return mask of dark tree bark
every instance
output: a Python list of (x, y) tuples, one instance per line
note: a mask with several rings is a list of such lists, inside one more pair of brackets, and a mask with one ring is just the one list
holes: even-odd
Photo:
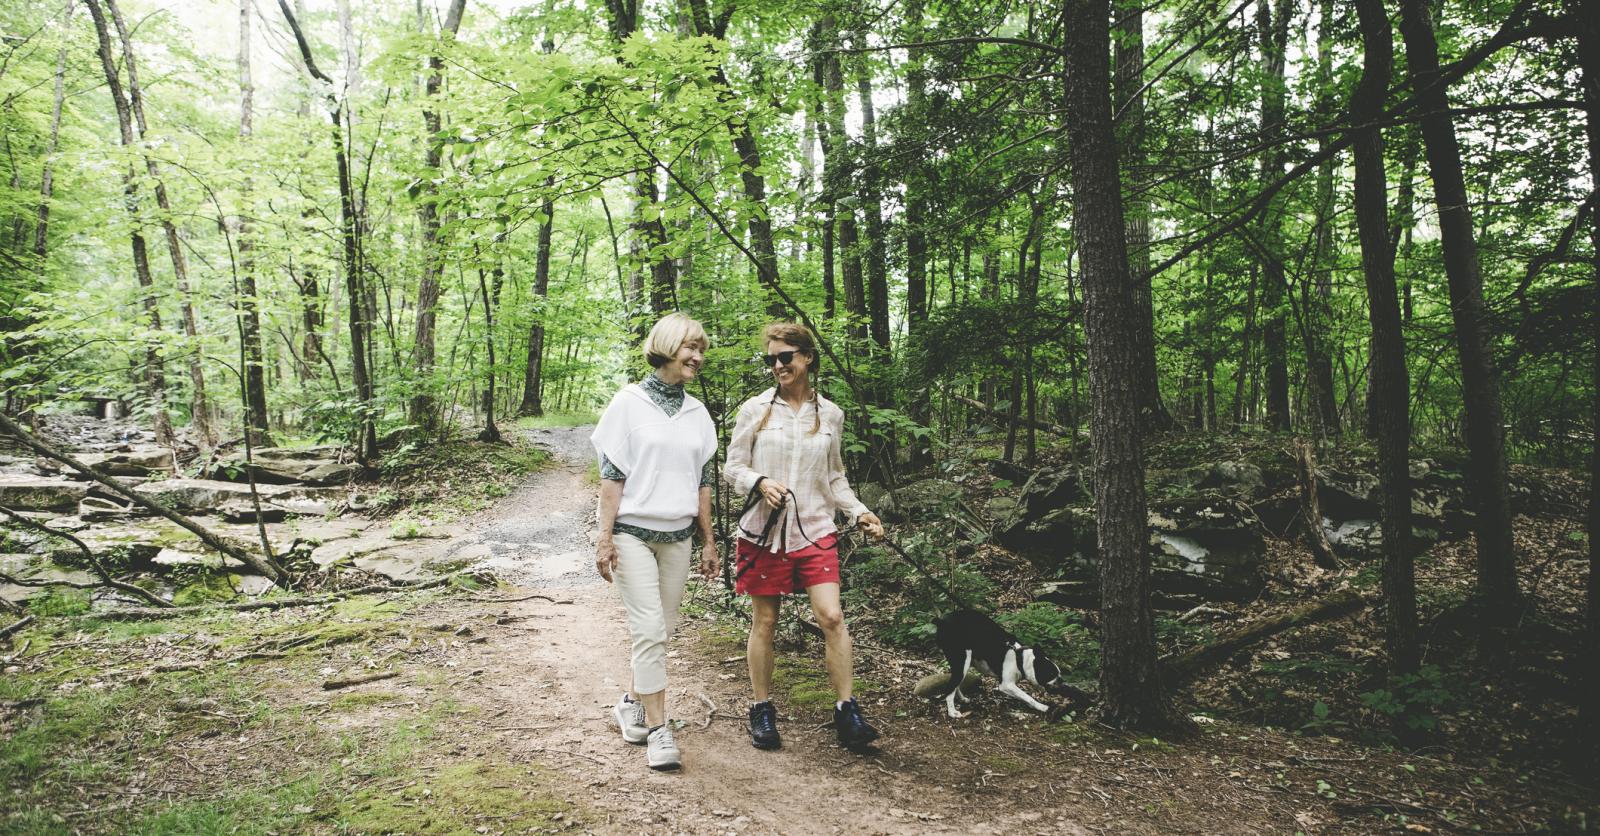
[[(890, 348), (890, 335), (888, 315), (887, 246), (882, 207), (881, 171), (877, 164), (877, 142), (876, 121), (870, 72), (863, 59), (857, 67), (857, 91), (862, 120), (862, 165), (858, 182), (867, 237), (865, 253), (867, 304), (870, 319), (869, 332), (879, 355), (877, 359), (880, 369), (887, 368)], [(858, 50), (866, 46), (858, 33), (854, 45)]]
[[(915, 345), (926, 325), (929, 295), (927, 238), (924, 226), (927, 208), (925, 171), (913, 164), (905, 180), (905, 208), (907, 335), (910, 342)], [(927, 74), (921, 50), (909, 50), (909, 64), (906, 71), (907, 105), (911, 113), (920, 115), (927, 112), (926, 88)], [(906, 0), (906, 41), (917, 42), (923, 38), (924, 0)], [(926, 427), (930, 422), (930, 400), (925, 389), (911, 393), (909, 415), (914, 423)], [(913, 439), (910, 448), (910, 467), (915, 471), (931, 462), (931, 446), (925, 439)]]
[[(141, 290), (141, 305), (152, 332), (161, 332), (161, 321), (150, 268), (147, 244), (141, 231), (143, 224), (140, 215), (140, 190), (132, 162), (124, 173), (124, 197), (131, 224), (130, 242), (136, 277)], [(123, 89), (113, 54), (107, 19), (97, 0), (85, 0), (96, 30), (99, 55), (117, 115), (122, 146), (131, 150), (137, 143), (129, 101)], [(166, 408), (165, 367), (158, 347), (153, 344), (146, 347), (144, 372), (145, 394), (151, 404), (154, 432), (159, 443), (169, 445), (173, 443), (173, 431)]]
[[(540, 208), (544, 218), (540, 225), (536, 254), (535, 277), (533, 292), (539, 301), (538, 312), (530, 327), (524, 378), (523, 395), (518, 415), (536, 417), (544, 415), (542, 375), (542, 362), (546, 329), (544, 324), (547, 316), (544, 304), (548, 297), (553, 229), (554, 201), (547, 199)], [(547, 181), (547, 187), (553, 185), (552, 181)]]
[[(1145, 124), (1143, 4), (1135, 0), (1115, 0), (1113, 93), (1117, 116), (1115, 120), (1117, 144), (1123, 184), (1131, 195), (1141, 195), (1148, 171), (1145, 146)], [(1144, 196), (1133, 196), (1124, 201), (1129, 272), (1140, 325), (1134, 337), (1140, 378), (1138, 390), (1142, 425), (1147, 430), (1166, 431), (1175, 425), (1161, 398), (1155, 351), (1153, 301), (1150, 268), (1150, 203)]]
[[(747, 119), (737, 117), (727, 122), (726, 126), (741, 163), (740, 174), (745, 197), (756, 210), (748, 222), (751, 241), (756, 258), (758, 272), (764, 274), (764, 281), (776, 285), (781, 281), (771, 219), (768, 210), (765, 179), (761, 171), (761, 154), (754, 132)], [(696, 34), (723, 39), (734, 7), (731, 2), (715, 20), (710, 14), (705, 0), (687, 0)], [(719, 86), (719, 94), (725, 101), (732, 97), (732, 90), (721, 63), (716, 66), (715, 76)], [(778, 317), (785, 315), (785, 307), (774, 298), (768, 309), (769, 316)], [(807, 176), (807, 187), (811, 179)]]
[[(352, 375), (361, 411), (356, 442), (358, 459), (368, 467), (378, 458), (374, 414), (374, 391), (369, 371), (367, 345), (368, 330), (365, 281), (361, 271), (358, 238), (358, 220), (348, 157), (344, 140), (343, 106), (331, 92), (325, 92), (331, 127), (330, 138), (336, 162), (340, 204), (342, 257), (349, 311)], [(333, 81), (317, 68), (308, 42), (286, 0), (278, 0), (280, 10), (294, 34), (304, 68), (313, 80), (332, 88)]]
[(1372, 334), (1369, 409), (1378, 448), (1383, 563), (1384, 627), (1391, 674), (1414, 673), (1418, 664), (1415, 582), (1412, 552), (1409, 464), (1409, 397), (1402, 331), (1388, 227), (1381, 118), (1393, 60), (1392, 32), (1380, 0), (1356, 0), (1364, 53), (1363, 71), (1350, 103), (1350, 122), (1354, 126), (1355, 208)]
[[(844, 292), (845, 311), (849, 321), (847, 332), (853, 341), (862, 342), (867, 338), (868, 313), (855, 211), (851, 205), (841, 205), (841, 199), (853, 194), (854, 162), (844, 124), (845, 106), (842, 65), (837, 51), (829, 51), (818, 59), (822, 66), (824, 98), (824, 189), (836, 215), (835, 258)], [(829, 13), (818, 24), (818, 43), (828, 50), (836, 50), (838, 46), (837, 23)]]
[[(444, 254), (439, 239), (441, 223), (437, 205), (438, 193), (437, 180), (443, 164), (443, 145), (438, 136), (441, 130), (441, 117), (434, 104), (443, 82), (443, 60), (435, 47), (428, 56), (422, 116), (424, 124), (424, 170), (418, 188), (418, 216), (421, 229), (422, 271), (418, 286), (413, 351), (416, 390), (408, 406), (408, 421), (430, 434), (436, 430), (439, 418), (438, 407), (432, 392), (432, 375), (435, 362), (435, 332)], [(464, 11), (465, 0), (451, 0), (439, 34), (442, 40), (453, 39), (458, 30)], [(425, 38), (431, 29), (424, 7), (419, 3), (419, 31)]]
[[(187, 267), (170, 200), (155, 159), (141, 151), (147, 172), (153, 183), (153, 192), (158, 208), (177, 287), (184, 334), (192, 345), (187, 365), (191, 384), (191, 421), (203, 447), (210, 448), (217, 440), (210, 423), (210, 413), (198, 339), (198, 331)], [(148, 132), (136, 62), (129, 30), (115, 0), (102, 0), (119, 34), (127, 77), (127, 96), (137, 130), (136, 138), (142, 141)]]
[[(247, 417), (252, 447), (274, 446), (269, 433), (264, 360), (254, 254), (254, 232), (246, 212), (236, 218), (235, 225), (239, 258), (241, 331), (245, 356), (244, 383)], [(251, 35), (250, 25), (254, 10), (252, 0), (240, 0), (240, 44), (237, 62), (241, 95), (239, 136), (242, 143), (249, 143), (253, 133), (253, 87), (250, 56)], [(242, 190), (248, 195), (251, 184), (246, 180)]]
[[(1591, 759), (1600, 751), (1600, 211), (1590, 213), (1591, 228), (1593, 308), (1591, 312), (1592, 368), (1591, 412), (1594, 442), (1591, 456), (1588, 519), (1589, 577), (1586, 600), (1586, 652), (1578, 673), (1580, 679), (1582, 738)], [(1578, 51), (1584, 99), (1587, 107), (1586, 130), (1592, 189), (1600, 186), (1593, 178), (1600, 177), (1600, 17), (1595, 0), (1576, 0), (1571, 4), (1578, 22)]]
[[(1282, 214), (1281, 201), (1275, 199), (1261, 216), (1261, 232), (1264, 255), (1262, 259), (1262, 342), (1267, 385), (1266, 422), (1269, 429), (1285, 431), (1290, 428), (1289, 386), (1286, 354), (1285, 275), (1280, 226)], [(1257, 3), (1257, 24), (1263, 63), (1263, 82), (1261, 116), (1261, 141), (1275, 143), (1262, 156), (1262, 181), (1267, 184), (1281, 178), (1286, 145), (1274, 142), (1282, 135), (1286, 102), (1285, 74), (1290, 0), (1261, 1)]]
[[(1312, 408), (1319, 435), (1325, 438), (1338, 436), (1341, 431), (1333, 373), (1332, 352), (1333, 307), (1331, 302), (1335, 253), (1334, 157), (1330, 157), (1318, 166), (1316, 186), (1316, 226), (1314, 234), (1310, 292), (1304, 296), (1307, 322), (1307, 346), (1308, 386), (1313, 401)], [(1317, 48), (1318, 113), (1329, 119), (1335, 116), (1334, 81), (1332, 70), (1333, 37), (1331, 31), (1334, 8), (1332, 0), (1320, 0)], [(1319, 140), (1319, 148), (1325, 147), (1327, 140)]]
[(1498, 372), (1490, 349), (1482, 280), (1459, 144), (1443, 86), (1434, 83), (1439, 74), (1439, 61), (1431, 14), (1423, 0), (1402, 0), (1400, 28), (1406, 47), (1407, 71), (1422, 100), (1420, 126), (1438, 213), (1442, 248), (1462, 373), (1465, 431), (1470, 461), (1468, 484), (1474, 498), (1477, 557), (1477, 591), (1489, 624), (1514, 619), (1518, 596)]
[[(58, 148), (65, 95), (64, 84), (67, 62), (67, 49), (63, 46), (58, 52), (54, 80), (54, 89), (49, 138), (43, 160), (40, 189), (40, 201), (37, 211), (33, 240), (32, 251), (42, 267), (48, 251), (48, 231), (53, 193), (53, 171), (54, 157)], [(69, 2), (65, 13), (70, 16), (73, 5)]]
[(1128, 277), (1124, 219), (1109, 94), (1109, 6), (1107, 0), (1067, 0), (1063, 23), (1066, 40), (1066, 81), (1067, 131), (1071, 157), (1073, 207), (1083, 281), (1090, 370), (1095, 498), (1102, 611), (1101, 721), (1116, 727), (1149, 728), (1169, 725), (1172, 711), (1157, 671), (1148, 587), (1147, 522), (1138, 390), (1139, 373), (1134, 335), (1142, 326)]

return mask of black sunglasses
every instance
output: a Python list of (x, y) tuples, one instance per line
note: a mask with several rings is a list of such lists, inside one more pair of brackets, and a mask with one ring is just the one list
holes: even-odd
[(792, 362), (796, 354), (803, 353), (796, 350), (790, 350), (772, 354), (767, 354), (763, 355), (763, 359), (766, 366), (770, 367), (776, 362), (786, 366)]

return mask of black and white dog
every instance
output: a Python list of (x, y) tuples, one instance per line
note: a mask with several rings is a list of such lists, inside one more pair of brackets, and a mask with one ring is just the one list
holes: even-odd
[(973, 667), (1000, 680), (995, 690), (1022, 701), (1038, 711), (1049, 714), (1051, 707), (1035, 699), (1017, 685), (1023, 678), (1046, 689), (1062, 691), (1075, 695), (1084, 693), (1063, 683), (1060, 668), (1040, 651), (1026, 646), (987, 615), (971, 609), (960, 609), (936, 620), (936, 642), (951, 665), (950, 691), (945, 695), (948, 715), (953, 718), (967, 716), (957, 709), (957, 702), (967, 702), (968, 698), (960, 692), (969, 668)]

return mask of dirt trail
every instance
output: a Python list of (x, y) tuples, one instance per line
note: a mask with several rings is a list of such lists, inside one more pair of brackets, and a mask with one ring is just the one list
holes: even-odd
[[(600, 832), (877, 833), (980, 832), (1085, 832), (1079, 827), (1014, 800), (988, 808), (928, 780), (943, 771), (896, 743), (893, 718), (871, 716), (886, 732), (881, 748), (863, 756), (842, 750), (814, 720), (785, 722), (783, 750), (763, 753), (750, 747), (743, 725), (746, 685), (743, 664), (710, 658), (697, 622), (680, 627), (670, 659), (669, 712), (684, 723), (677, 733), (685, 766), (677, 773), (655, 773), (646, 767), (643, 748), (625, 744), (610, 722), (610, 707), (629, 680), (626, 625), (614, 592), (593, 568), (594, 488), (588, 480), (588, 427), (534, 431), (534, 440), (553, 450), (560, 462), (469, 523), (474, 538), (491, 546), (490, 565), (525, 591), (504, 597), (540, 592), (560, 600), (462, 604), (462, 622), (501, 620), (525, 628), (519, 639), (503, 638), (470, 646), (457, 659), (458, 668), (474, 672), (451, 696), (482, 708), (483, 733), (518, 760), (534, 761), (571, 778), (572, 801), (593, 810), (590, 825)], [(700, 695), (718, 706), (714, 715)]]

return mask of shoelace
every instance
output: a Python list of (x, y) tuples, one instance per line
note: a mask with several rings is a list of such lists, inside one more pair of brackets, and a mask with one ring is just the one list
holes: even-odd
[(675, 741), (671, 726), (663, 725), (650, 735), (658, 745), (675, 746)]
[(775, 708), (768, 706), (757, 710), (754, 719), (757, 730), (762, 733), (776, 733), (775, 720)]

